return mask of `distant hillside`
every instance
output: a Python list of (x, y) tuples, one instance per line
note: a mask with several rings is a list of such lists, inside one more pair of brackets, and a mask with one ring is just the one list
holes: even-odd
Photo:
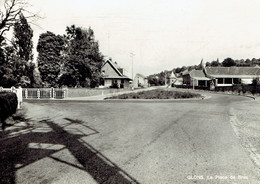
[[(219, 62), (218, 58), (217, 60), (209, 62), (206, 62), (206, 66), (215, 67), (221, 66), (224, 67), (229, 67), (233, 66), (242, 67), (248, 67), (252, 66), (253, 67), (257, 65), (259, 65), (260, 67), (260, 58), (258, 59), (252, 58), (254, 59), (245, 59), (247, 60), (242, 59), (238, 60), (234, 60), (231, 58), (226, 58), (221, 62)], [(174, 68), (171, 70), (166, 70), (159, 73), (150, 75), (148, 76), (148, 80), (151, 85), (164, 85), (165, 83), (165, 77), (168, 78), (172, 72), (176, 73), (177, 74), (181, 72), (186, 70), (190, 71), (194, 69), (201, 69), (200, 63), (199, 65), (185, 66)]]

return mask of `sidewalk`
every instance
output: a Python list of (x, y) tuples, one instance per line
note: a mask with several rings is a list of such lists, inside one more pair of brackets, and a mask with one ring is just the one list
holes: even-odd
[(76, 101), (80, 100), (85, 101), (91, 101), (104, 100), (104, 99), (109, 97), (116, 96), (124, 94), (135, 93), (139, 92), (152, 90), (160, 88), (164, 88), (164, 85), (163, 87), (159, 86), (161, 87), (153, 87), (137, 89), (133, 90), (120, 92), (116, 93), (107, 94), (103, 95), (92, 96), (82, 97), (69, 97), (61, 100), (69, 101), (73, 101), (77, 100)]

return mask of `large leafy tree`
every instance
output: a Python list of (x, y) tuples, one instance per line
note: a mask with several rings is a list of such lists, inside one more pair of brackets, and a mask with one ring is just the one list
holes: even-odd
[(38, 63), (38, 68), (41, 76), (42, 82), (43, 82), (45, 87), (56, 87), (58, 86), (58, 82), (61, 69), (63, 65), (64, 53), (66, 42), (63, 36), (57, 35), (51, 32), (47, 31), (47, 32), (40, 35), (37, 47), (38, 55), (37, 61)]
[(19, 21), (16, 22), (14, 26), (14, 35), (13, 44), (16, 50), (17, 50), (18, 56), (26, 61), (32, 61), (33, 59), (33, 52), (32, 54), (33, 44), (32, 39), (33, 35), (33, 31), (23, 14), (20, 14), (20, 18)]
[(14, 26), (14, 35), (13, 39), (12, 44), (15, 50), (15, 56), (13, 60), (19, 68), (15, 71), (13, 72), (19, 73), (18, 79), (19, 83), (22, 87), (32, 87), (34, 84), (34, 72), (35, 66), (33, 62), (32, 64), (33, 58), (33, 51), (32, 53), (33, 45), (32, 39), (33, 37), (33, 31), (29, 24), (28, 24), (27, 20), (21, 12), (19, 21), (16, 22)]
[(99, 83), (99, 79), (101, 74), (100, 72), (103, 61), (103, 57), (99, 50), (99, 46), (97, 41), (95, 41), (94, 32), (91, 28), (87, 29), (83, 29), (79, 27), (71, 26), (66, 28), (67, 48), (67, 53), (64, 65), (62, 72), (62, 76), (60, 79), (60, 85), (74, 86), (89, 87), (96, 87)]
[(13, 33), (14, 33), (12, 40), (10, 45), (4, 47), (4, 58), (1, 63), (0, 70), (0, 74), (1, 78), (0, 82), (2, 86), (9, 87), (17, 85), (24, 87), (29, 87), (33, 86), (34, 80), (33, 72), (34, 70), (34, 65), (32, 62), (33, 56), (32, 52), (33, 44), (32, 42), (33, 32), (25, 17), (20, 12), (19, 18), (14, 25)]
[(236, 66), (236, 62), (231, 58), (228, 58), (224, 59), (224, 61), (222, 63), (223, 66), (226, 67)]
[[(33, 82), (33, 73), (34, 65), (31, 63), (32, 59), (32, 40), (31, 42), (32, 35), (32, 31), (27, 21), (28, 19), (33, 22), (39, 15), (32, 13), (28, 11), (30, 5), (24, 0), (2, 0), (0, 4), (0, 67), (0, 86), (8, 87), (16, 85), (31, 86)], [(5, 33), (9, 31), (9, 30), (13, 30), (14, 34), (14, 37), (11, 44), (7, 42), (6, 35)], [(22, 16), (24, 12), (27, 16)]]

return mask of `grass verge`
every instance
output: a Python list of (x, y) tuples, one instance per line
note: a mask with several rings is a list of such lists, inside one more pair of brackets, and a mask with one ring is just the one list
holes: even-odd
[(172, 91), (168, 90), (156, 89), (157, 90), (146, 91), (134, 93), (124, 94), (107, 98), (105, 99), (180, 99), (193, 98), (197, 98), (201, 97), (201, 95), (196, 93), (186, 92)]

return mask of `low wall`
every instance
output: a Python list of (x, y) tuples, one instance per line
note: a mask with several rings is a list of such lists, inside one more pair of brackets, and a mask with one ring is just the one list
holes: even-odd
[(102, 89), (98, 88), (97, 89), (85, 88), (68, 88), (67, 93), (67, 97), (79, 97), (94, 96), (110, 94), (115, 93), (127, 91), (132, 91), (129, 89), (122, 89), (106, 88)]

